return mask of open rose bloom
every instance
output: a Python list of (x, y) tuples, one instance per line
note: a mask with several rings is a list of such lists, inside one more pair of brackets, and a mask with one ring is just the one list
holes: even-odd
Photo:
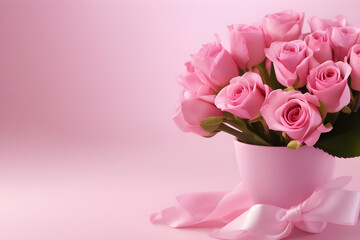
[[(228, 50), (223, 47), (218, 36), (215, 42), (204, 44), (198, 52), (191, 55), (190, 61), (186, 63), (186, 72), (178, 77), (178, 82), (183, 88), (181, 100), (174, 118), (175, 123), (184, 131), (207, 137), (213, 136), (220, 132), (225, 132), (235, 136), (241, 142), (257, 145), (276, 146), (285, 146), (295, 149), (305, 145), (314, 146), (338, 157), (354, 157), (360, 155), (360, 111), (360, 27), (354, 24), (349, 24), (344, 16), (337, 16), (332, 19), (312, 17), (305, 21), (305, 13), (289, 10), (278, 13), (268, 14), (259, 22), (250, 24), (236, 23), (228, 26), (229, 41)], [(309, 24), (311, 32), (306, 33), (302, 32), (304, 21)]]

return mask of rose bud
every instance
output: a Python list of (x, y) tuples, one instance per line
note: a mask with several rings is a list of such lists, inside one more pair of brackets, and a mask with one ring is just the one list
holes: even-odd
[(277, 41), (288, 41), (295, 40), (299, 38), (301, 34), (304, 18), (304, 12), (296, 12), (292, 10), (288, 10), (281, 12), (267, 15), (263, 18), (262, 23), (263, 28), (265, 36), (265, 40), (268, 47), (274, 42)]
[(297, 140), (299, 144), (304, 143), (309, 146), (313, 146), (318, 140), (321, 133), (330, 131), (332, 129), (324, 127), (322, 120), (321, 114), (317, 108), (320, 104), (318, 98), (308, 93), (303, 94), (299, 91), (292, 90), (288, 92), (279, 89), (270, 93), (266, 99), (260, 111), (269, 128), (273, 130), (285, 132), (290, 139)]
[(317, 62), (321, 64), (322, 63), (328, 60), (332, 60), (333, 56), (332, 55), (332, 50), (330, 45), (330, 41), (328, 35), (326, 31), (317, 31), (305, 37), (305, 41), (307, 45), (313, 52), (313, 56)]
[(202, 129), (202, 128), (199, 124), (209, 117), (214, 116), (222, 116), (222, 112), (212, 104), (199, 98), (193, 97), (188, 98), (183, 98), (177, 108), (175, 116), (174, 115), (173, 120), (180, 129), (185, 132), (192, 132), (202, 136), (209, 136), (212, 134)]
[(265, 60), (265, 52), (264, 54), (265, 44), (264, 35), (262, 29), (258, 26), (249, 26), (238, 24), (228, 26), (230, 38), (230, 52), (235, 60), (240, 69), (245, 70), (249, 70), (253, 67), (261, 63)]
[(266, 96), (269, 94), (270, 90), (269, 86), (263, 84), (262, 80), (259, 74), (251, 72), (247, 72), (242, 76), (236, 77), (231, 80), (229, 85), (222, 89), (216, 97), (215, 100), (215, 105), (223, 111), (226, 111), (232, 113), (237, 116), (244, 119), (251, 119), (255, 117), (260, 113), (260, 109), (264, 101)]
[(311, 32), (320, 31), (327, 31), (325, 30), (330, 29), (333, 27), (342, 27), (347, 25), (347, 21), (345, 17), (341, 15), (339, 15), (334, 18), (336, 19), (325, 19), (319, 18), (314, 16), (307, 20), (310, 26)]
[(210, 95), (214, 95), (216, 94), (215, 90), (208, 85), (207, 86), (206, 81), (204, 81), (205, 76), (200, 72), (193, 67), (190, 62), (189, 62), (184, 65), (187, 67), (187, 71), (185, 75), (180, 75), (177, 79), (178, 84), (182, 86), (187, 93), (191, 95), (196, 97), (200, 97)]
[(358, 27), (352, 26), (347, 26), (345, 27), (336, 27), (332, 28), (331, 33), (330, 39), (334, 53), (334, 61), (344, 61), (344, 57), (347, 56), (347, 55), (349, 51), (352, 46), (359, 42), (360, 29)]
[(209, 86), (215, 89), (218, 89), (228, 84), (230, 80), (234, 77), (239, 75), (238, 68), (234, 60), (229, 52), (221, 45), (219, 41), (216, 42), (205, 44), (202, 47), (195, 55), (191, 55), (192, 59), (191, 64), (195, 70), (200, 72), (203, 76), (204, 82)]
[(341, 62), (336, 62), (328, 61), (311, 70), (309, 75), (307, 79), (307, 88), (309, 92), (317, 96), (324, 105), (328, 112), (333, 113), (340, 111), (343, 107), (347, 106), (350, 102), (350, 89), (347, 83), (348, 78), (351, 72), (351, 67), (347, 63)]
[(350, 65), (352, 69), (352, 71), (350, 75), (351, 76), (351, 80), (350, 84), (351, 88), (357, 91), (360, 91), (360, 44), (355, 44), (351, 49), (349, 53), (350, 61)]
[(278, 82), (284, 86), (288, 87), (292, 86), (297, 89), (306, 85), (306, 78), (308, 74), (309, 70), (309, 61), (313, 54), (312, 50), (306, 46), (305, 42), (301, 40), (295, 40), (288, 42), (275, 42), (267, 49), (265, 49), (265, 53), (268, 58), (273, 62), (276, 75)]

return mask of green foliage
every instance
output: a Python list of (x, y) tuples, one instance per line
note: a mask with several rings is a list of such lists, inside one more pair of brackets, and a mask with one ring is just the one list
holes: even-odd
[(222, 116), (212, 116), (207, 118), (202, 122), (200, 124), (201, 127), (206, 131), (210, 133), (214, 132), (218, 129), (220, 125), (223, 121), (224, 117)]
[(287, 148), (296, 150), (302, 145), (296, 140), (292, 140), (287, 144)]
[[(242, 135), (238, 137), (238, 140), (247, 143), (251, 144), (260, 145), (271, 146), (272, 144), (267, 140), (265, 136), (260, 133), (257, 129), (252, 128), (251, 124), (248, 123), (251, 122), (245, 119), (242, 119), (233, 114), (227, 112), (223, 112), (224, 118), (225, 116), (224, 122), (233, 127), (241, 131)], [(258, 120), (253, 119), (256, 121)], [(261, 115), (260, 116), (262, 119)]]
[(233, 135), (240, 141), (246, 143), (256, 145), (260, 145), (271, 146), (271, 144), (267, 142), (257, 135), (258, 134), (247, 132), (242, 132), (238, 131), (231, 127), (225, 124), (221, 124), (218, 129), (221, 131), (223, 131)]
[(289, 87), (283, 90), (286, 92), (288, 92), (296, 89), (292, 86), (290, 87)]
[(238, 71), (239, 69), (239, 76), (241, 76), (245, 74), (246, 72), (247, 71), (243, 71), (243, 70), (239, 68)]
[(214, 136), (217, 132), (221, 131), (226, 132), (236, 137), (239, 141), (250, 144), (271, 146), (272, 144), (263, 138), (258, 132), (254, 131), (248, 123), (248, 120), (240, 118), (228, 112), (223, 112), (223, 116), (209, 117), (199, 124), (204, 130), (210, 133), (208, 137)]
[(319, 108), (318, 106), (318, 109), (322, 117), (323, 122), (324, 121), (327, 115), (327, 111), (324, 104), (320, 101), (319, 100), (320, 106)]
[(348, 114), (344, 113), (340, 113), (336, 121), (333, 126), (333, 130), (327, 133), (323, 133), (318, 141), (315, 145), (315, 147), (321, 149), (326, 152), (334, 156), (344, 158), (350, 158), (360, 156), (360, 111), (355, 113)]
[(281, 85), (278, 81), (276, 76), (274, 66), (272, 62), (271, 64), (270, 76), (268, 80), (268, 81), (264, 82), (269, 86), (274, 90), (277, 89), (284, 89), (285, 87)]
[(343, 113), (350, 114), (352, 112), (350, 107), (346, 106), (341, 110)]

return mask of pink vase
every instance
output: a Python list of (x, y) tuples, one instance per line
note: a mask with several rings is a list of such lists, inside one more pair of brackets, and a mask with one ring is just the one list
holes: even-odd
[(285, 147), (273, 147), (245, 144), (235, 140), (235, 151), (241, 178), (248, 193), (253, 202), (273, 205), (285, 208), (289, 208), (299, 204), (309, 197), (316, 188), (332, 179), (335, 166), (335, 158), (328, 154), (318, 149), (312, 147), (302, 146), (297, 150), (289, 149)]

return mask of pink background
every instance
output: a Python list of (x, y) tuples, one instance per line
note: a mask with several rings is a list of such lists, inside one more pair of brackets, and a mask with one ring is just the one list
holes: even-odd
[[(220, 34), (226, 47), (226, 26), (233, 23), (251, 23), (259, 21), (265, 14), (292, 8), (304, 12), (308, 16), (332, 17), (338, 14), (345, 14), (350, 22), (360, 24), (360, 1), (305, 0), (301, 1), (207, 1), (86, 0), (0, 0), (0, 240), (125, 239), (129, 240), (152, 239), (209, 239), (206, 235), (207, 230), (176, 230), (149, 224), (148, 219), (149, 214), (171, 204), (175, 196), (182, 193), (203, 190), (229, 189), (239, 181), (232, 144), (232, 137), (220, 134), (211, 140), (180, 132), (171, 120), (180, 90), (175, 83), (175, 77), (184, 71), (183, 63), (205, 42), (213, 41), (215, 32)], [(343, 227), (331, 226), (320, 236), (310, 236), (299, 232), (288, 239), (328, 239), (339, 236), (344, 240), (356, 240), (360, 234), (360, 224), (356, 227)], [(351, 187), (360, 190), (359, 159), (339, 161), (337, 175), (354, 174), (355, 179)]]

